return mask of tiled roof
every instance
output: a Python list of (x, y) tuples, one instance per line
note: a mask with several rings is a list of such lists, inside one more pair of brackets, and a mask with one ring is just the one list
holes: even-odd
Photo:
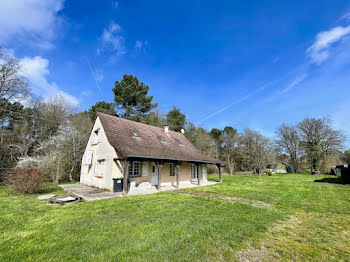
[[(221, 161), (215, 158), (205, 155), (198, 149), (181, 133), (170, 131), (166, 135), (162, 128), (156, 127), (125, 119), (101, 113), (97, 113), (110, 144), (125, 157), (139, 157), (168, 160), (173, 160), (192, 161), (214, 163), (221, 163)], [(133, 130), (137, 132), (138, 136), (133, 135)], [(165, 139), (161, 139), (162, 136)]]

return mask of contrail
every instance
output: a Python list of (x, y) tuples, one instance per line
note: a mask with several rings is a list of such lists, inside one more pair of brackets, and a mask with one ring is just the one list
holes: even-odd
[(224, 111), (235, 104), (237, 104), (245, 100), (259, 92), (264, 90), (265, 89), (269, 86), (273, 86), (274, 84), (279, 82), (286, 78), (291, 74), (296, 71), (300, 69), (300, 67), (298, 67), (290, 71), (286, 74), (280, 78), (277, 79), (269, 82), (263, 85), (259, 88), (252, 92), (240, 98), (225, 106), (211, 114), (199, 121), (195, 123), (197, 125), (220, 113)]
[(95, 81), (101, 95), (102, 97), (103, 95), (101, 89), (95, 75), (93, 70), (87, 58), (86, 59), (86, 60), (88, 64), (92, 75)]

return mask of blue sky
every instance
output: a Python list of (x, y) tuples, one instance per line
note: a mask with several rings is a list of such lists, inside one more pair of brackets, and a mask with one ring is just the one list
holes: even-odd
[(284, 122), (293, 124), (306, 117), (330, 117), (337, 128), (342, 129), (350, 136), (350, 91), (350, 1), (159, 1), (98, 1), (58, 0), (38, 1), (5, 0), (0, 2), (0, 44), (20, 60), (23, 65), (23, 74), (31, 81), (33, 93), (46, 98), (62, 93), (80, 110), (87, 109), (98, 101), (113, 101), (112, 88), (115, 80), (120, 80), (124, 73), (133, 74), (150, 86), (150, 93), (159, 104), (159, 110), (166, 113), (174, 104), (185, 112), (189, 120), (208, 129), (215, 127), (222, 128), (229, 125), (241, 130), (247, 127), (255, 129), (272, 138), (275, 128)]

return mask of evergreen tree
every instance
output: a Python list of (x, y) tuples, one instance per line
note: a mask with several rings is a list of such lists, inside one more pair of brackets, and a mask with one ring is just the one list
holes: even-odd
[(179, 109), (174, 106), (172, 110), (170, 110), (167, 114), (167, 122), (169, 126), (170, 130), (176, 131), (177, 132), (181, 131), (184, 127), (186, 119), (186, 116), (182, 113), (181, 113)]
[(115, 96), (114, 98), (118, 112), (122, 117), (136, 121), (140, 122), (144, 116), (154, 108), (157, 107), (157, 103), (152, 104), (153, 96), (147, 96), (149, 89), (148, 85), (146, 85), (137, 78), (132, 75), (124, 74), (122, 81), (116, 81), (113, 89), (112, 90)]
[(98, 112), (100, 112), (111, 115), (115, 116), (116, 114), (116, 112), (114, 108), (114, 103), (108, 103), (104, 101), (99, 101), (88, 110), (88, 114), (91, 120), (94, 121), (96, 116)]

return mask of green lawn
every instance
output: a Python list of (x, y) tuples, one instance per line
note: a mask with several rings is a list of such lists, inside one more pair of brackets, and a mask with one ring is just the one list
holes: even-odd
[[(224, 184), (157, 194), (79, 203), (65, 206), (48, 206), (45, 201), (36, 200), (37, 195), (26, 196), (15, 193), (5, 186), (0, 186), (0, 261), (213, 261), (224, 260), (235, 261), (241, 260), (270, 261), (278, 260), (295, 261), (348, 261), (350, 256), (350, 186), (333, 183), (339, 181), (333, 176), (287, 175), (264, 176), (260, 178), (245, 176), (224, 176)], [(60, 192), (57, 187), (52, 186), (47, 191)]]

